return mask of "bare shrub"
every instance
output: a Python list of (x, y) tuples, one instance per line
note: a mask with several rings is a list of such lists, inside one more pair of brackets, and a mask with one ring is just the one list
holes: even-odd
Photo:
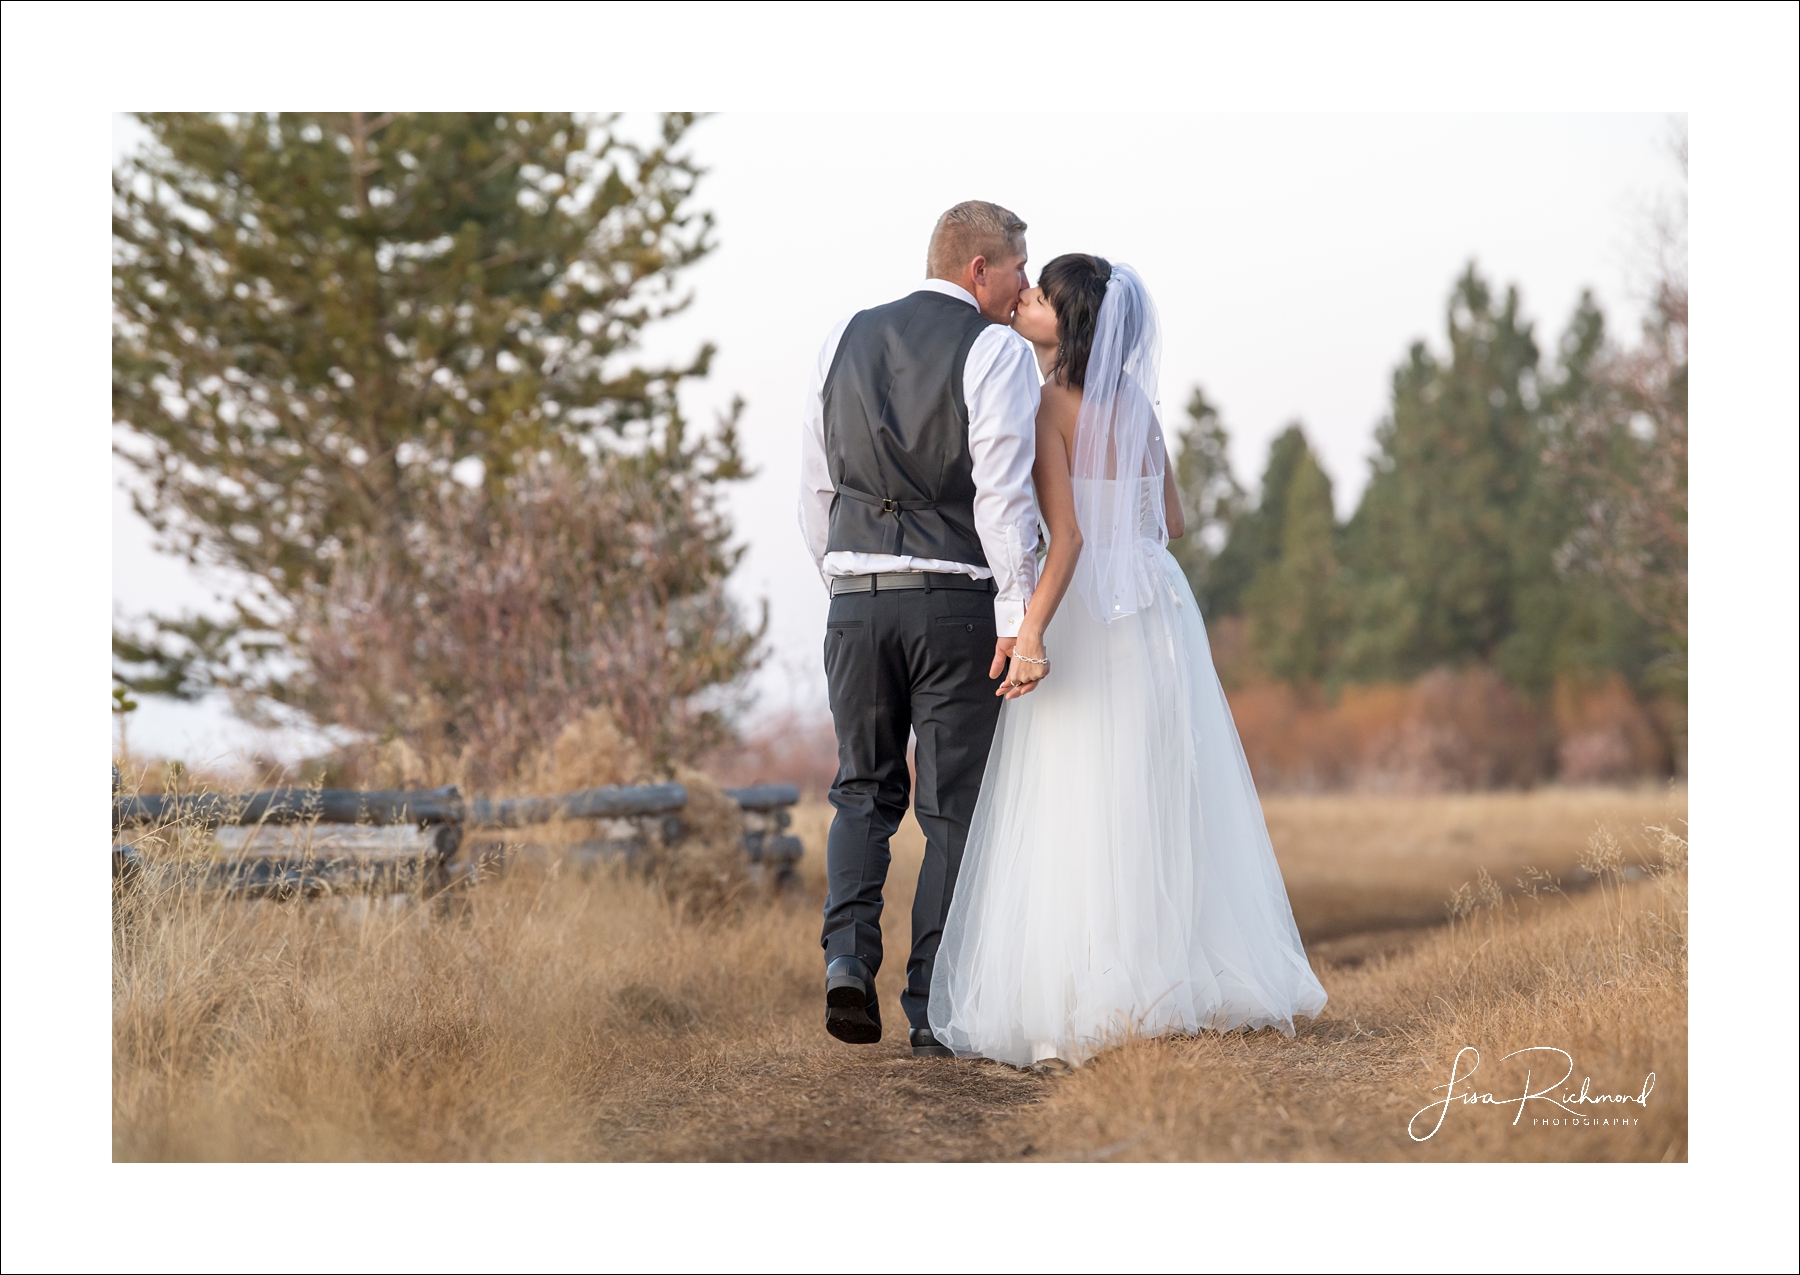
[(1390, 683), (1342, 688), (1334, 701), (1319, 689), (1264, 682), (1242, 686), (1228, 695), (1257, 784), (1273, 789), (1310, 791), (1353, 786), (1383, 791), (1430, 792), (1525, 786), (1551, 776), (1553, 739), (1549, 718), (1489, 669), (1475, 667), (1459, 671), (1437, 670), (1408, 685)]
[(797, 784), (805, 797), (823, 799), (837, 772), (837, 746), (834, 726), (828, 715), (809, 716), (790, 711), (769, 719), (743, 737), (704, 755), (697, 764), (725, 783), (736, 786), (767, 782), (781, 782)]
[(611, 711), (605, 705), (585, 709), (569, 720), (549, 745), (526, 753), (518, 770), (518, 784), (522, 791), (538, 794), (571, 792), (587, 788), (640, 783), (652, 777), (651, 767), (641, 748), (620, 729)]
[(1373, 749), (1363, 757), (1364, 773), (1374, 778), (1391, 777), (1402, 791), (1434, 791), (1525, 786), (1549, 776), (1549, 734), (1543, 712), (1536, 710), (1492, 670), (1476, 667), (1454, 672), (1439, 669), (1420, 678), (1410, 689), (1405, 717), (1385, 753)]
[(1669, 773), (1670, 757), (1664, 734), (1617, 672), (1595, 680), (1559, 679), (1551, 702), (1560, 741), (1557, 750), (1559, 776), (1566, 782), (1587, 783), (1621, 782), (1640, 775)]
[(399, 540), (367, 543), (352, 553), (311, 605), (302, 641), (319, 716), (366, 732), (380, 742), (403, 740), (421, 775), (487, 792), (550, 766), (564, 726), (601, 705), (644, 768), (661, 772), (724, 738), (741, 680), (754, 665), (759, 634), (745, 629), (723, 587), (735, 557), (699, 484), (682, 484), (630, 458), (614, 458), (585, 472), (564, 463), (537, 464), (496, 493), (451, 490)]
[(1323, 693), (1317, 687), (1302, 687), (1283, 682), (1259, 681), (1230, 692), (1228, 697), (1250, 767), (1259, 785), (1278, 790), (1316, 791), (1341, 787), (1352, 779), (1355, 763), (1355, 741), (1349, 737)]
[(1667, 718), (1672, 710), (1663, 700), (1643, 701), (1617, 673), (1559, 680), (1547, 702), (1533, 702), (1488, 668), (1476, 666), (1461, 670), (1437, 669), (1414, 682), (1344, 686), (1332, 697), (1318, 688), (1257, 680), (1227, 691), (1250, 766), (1259, 786), (1275, 791), (1316, 791), (1346, 788), (1421, 793), (1525, 787), (1554, 778), (1580, 785), (1682, 775), (1682, 754), (1671, 750)]
[(695, 916), (715, 915), (744, 900), (749, 883), (747, 858), (742, 843), (743, 815), (737, 804), (710, 775), (687, 767), (677, 767), (676, 778), (685, 785), (689, 797), (682, 814), (684, 836), (673, 845), (661, 847), (651, 860), (650, 872), (674, 901)]

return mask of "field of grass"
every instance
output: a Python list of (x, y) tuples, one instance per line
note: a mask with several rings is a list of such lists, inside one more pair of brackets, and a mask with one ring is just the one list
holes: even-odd
[[(115, 924), (114, 1151), (119, 1160), (1034, 1160), (1038, 1159), (1673, 1160), (1686, 1159), (1686, 899), (1683, 790), (1544, 790), (1510, 795), (1272, 797), (1265, 806), (1300, 924), (1332, 1003), (1291, 1041), (1272, 1032), (1128, 1043), (1069, 1075), (1043, 1076), (984, 1062), (911, 1059), (898, 1030), (877, 1046), (846, 1047), (823, 1034), (817, 937), (828, 807), (802, 806), (794, 821), (808, 848), (798, 887), (781, 896), (691, 865), (651, 874), (527, 864), (443, 904), (228, 902), (184, 890), (180, 867), (154, 868)], [(910, 819), (897, 840), (889, 900), (890, 950), (902, 950), (921, 839)], [(1495, 1105), (1555, 1079), (1568, 1064), (1538, 1048), (1567, 1051), (1574, 1074), (1549, 1094), (1638, 1095), (1656, 1073), (1644, 1104), (1548, 1103)], [(1428, 1140), (1410, 1138), (1430, 1131), (1460, 1052), (1457, 1092), (1491, 1092), (1495, 1103), (1452, 1103)], [(887, 1017), (898, 1023), (899, 961), (879, 977)]]

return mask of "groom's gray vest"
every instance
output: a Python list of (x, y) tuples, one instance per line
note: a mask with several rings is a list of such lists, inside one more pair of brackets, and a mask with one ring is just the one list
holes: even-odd
[(851, 319), (839, 343), (823, 387), (825, 447), (836, 494), (832, 505), (827, 550), (895, 554), (988, 566), (975, 526), (973, 510), (975, 491), (968, 441), (969, 415), (963, 392), (964, 366), (971, 346), (989, 322), (966, 301), (922, 290), (893, 303), (860, 312)]

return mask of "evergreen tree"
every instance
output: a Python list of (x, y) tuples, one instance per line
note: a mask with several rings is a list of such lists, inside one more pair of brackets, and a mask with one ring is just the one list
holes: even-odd
[(1553, 558), (1574, 596), (1606, 598), (1619, 616), (1611, 627), (1615, 634), (1630, 630), (1637, 639), (1632, 677), (1649, 672), (1651, 682), (1684, 698), (1687, 635), (1687, 299), (1684, 270), (1661, 279), (1639, 344), (1631, 350), (1597, 349), (1591, 373), (1560, 406), (1547, 455), (1546, 484), (1565, 513), (1557, 523)]
[(1290, 485), (1308, 447), (1301, 426), (1295, 421), (1272, 441), (1255, 508), (1246, 510), (1234, 519), (1222, 550), (1209, 565), (1208, 593), (1205, 602), (1208, 618), (1238, 614), (1244, 609), (1246, 591), (1264, 566), (1277, 560), (1281, 553), (1281, 537)]
[(1618, 593), (1598, 581), (1571, 582), (1557, 567), (1557, 554), (1581, 530), (1586, 499), (1568, 471), (1554, 462), (1569, 437), (1573, 422), (1601, 419), (1623, 420), (1625, 413), (1606, 377), (1610, 356), (1604, 317), (1590, 294), (1584, 293), (1559, 344), (1554, 373), (1541, 382), (1540, 453), (1513, 521), (1513, 625), (1494, 653), (1495, 667), (1513, 684), (1537, 693), (1548, 690), (1557, 675), (1615, 669), (1635, 680), (1652, 655), (1645, 647), (1646, 629)]
[(1187, 532), (1169, 546), (1187, 577), (1205, 616), (1212, 618), (1217, 612), (1215, 588), (1234, 598), (1242, 591), (1243, 582), (1217, 576), (1214, 568), (1238, 518), (1244, 513), (1244, 493), (1231, 468), (1228, 453), (1228, 436), (1217, 410), (1199, 386), (1195, 386), (1187, 406), (1187, 421), (1177, 438), (1176, 485)]
[(1579, 622), (1566, 625), (1562, 662), (1611, 666), (1645, 689), (1668, 697), (1675, 708), (1673, 745), (1678, 758), (1684, 756), (1687, 627), (1687, 348), (1686, 138), (1684, 129), (1671, 138), (1671, 157), (1680, 169), (1681, 187), (1649, 217), (1648, 289), (1651, 302), (1637, 346), (1621, 350), (1608, 341), (1597, 309), (1586, 297), (1564, 341), (1561, 379), (1549, 414), (1540, 488), (1559, 514), (1547, 528), (1553, 564)]
[(1262, 524), (1263, 547), (1275, 549), (1273, 555), (1266, 553), (1245, 596), (1252, 640), (1265, 667), (1278, 679), (1304, 683), (1322, 680), (1332, 664), (1340, 626), (1341, 582), (1336, 542), (1337, 529), (1330, 482), (1296, 423), (1285, 432), (1272, 455), (1271, 471), (1278, 454), (1285, 470), (1277, 501), (1258, 511), (1269, 519)]
[(1520, 688), (1543, 693), (1561, 673), (1611, 668), (1636, 678), (1647, 661), (1644, 626), (1615, 590), (1593, 583), (1576, 586), (1557, 567), (1557, 556), (1580, 529), (1586, 503), (1564, 467), (1549, 465), (1574, 419), (1623, 418), (1605, 370), (1612, 365), (1603, 316), (1589, 295), (1583, 297), (1558, 345), (1556, 363), (1543, 373), (1530, 325), (1522, 318), (1514, 288), (1500, 305), (1471, 265), (1453, 290), (1447, 318), (1450, 357), (1442, 361), (1419, 342), (1395, 376), (1392, 414), (1378, 427), (1373, 475), (1344, 538), (1352, 604), (1338, 673), (1360, 679), (1413, 677), (1435, 665), (1486, 661)]
[[(682, 557), (693, 570), (664, 584), (660, 605), (679, 631), (686, 599), (712, 599), (733, 563), (712, 487), (743, 473), (732, 426), (691, 435), (678, 407), (680, 383), (707, 371), (713, 347), (666, 366), (630, 362), (642, 329), (685, 305), (677, 276), (710, 249), (711, 216), (690, 206), (699, 170), (680, 150), (693, 116), (664, 115), (657, 139), (638, 145), (613, 120), (552, 113), (348, 114), (145, 114), (151, 143), (114, 175), (114, 417), (129, 429), (120, 453), (142, 480), (136, 506), (174, 551), (235, 570), (251, 582), (233, 625), (165, 624), (162, 642), (125, 640), (122, 655), (158, 666), (184, 688), (210, 678), (300, 701), (305, 688), (275, 675), (278, 651), (304, 659), (302, 614), (358, 545), (397, 545), (441, 526), (453, 476), (504, 502), (516, 474), (554, 464), (587, 482), (612, 482), (627, 457), (661, 483), (710, 552)], [(743, 662), (726, 655), (712, 666), (719, 681), (737, 677)]]
[(1471, 265), (1454, 288), (1447, 315), (1449, 361), (1440, 361), (1420, 341), (1394, 376), (1393, 413), (1377, 427), (1378, 452), (1370, 482), (1348, 528), (1346, 548), (1356, 596), (1351, 630), (1344, 652), (1344, 670), (1349, 676), (1409, 678), (1437, 664), (1491, 659), (1514, 628), (1519, 546), (1515, 530), (1532, 482), (1541, 442), (1534, 378), (1539, 355), (1529, 324), (1521, 317), (1515, 288), (1497, 308), (1491, 291)]

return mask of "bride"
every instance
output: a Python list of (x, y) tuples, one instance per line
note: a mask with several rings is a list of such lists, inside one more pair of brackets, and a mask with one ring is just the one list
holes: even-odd
[(990, 1057), (1016, 1066), (1079, 1065), (1104, 1046), (1134, 1036), (1273, 1026), (1292, 1036), (1295, 1015), (1317, 1016), (1327, 998), (1306, 959), (1193, 593), (1165, 544), (1184, 530), (1156, 410), (1160, 341), (1156, 312), (1132, 268), (1076, 253), (1052, 260), (1020, 301), (1014, 326), (1035, 347), (1044, 376), (1034, 479), (1050, 542), (1001, 695), (1006, 695), (931, 983), (928, 1021), (937, 1040), (960, 1055)]

